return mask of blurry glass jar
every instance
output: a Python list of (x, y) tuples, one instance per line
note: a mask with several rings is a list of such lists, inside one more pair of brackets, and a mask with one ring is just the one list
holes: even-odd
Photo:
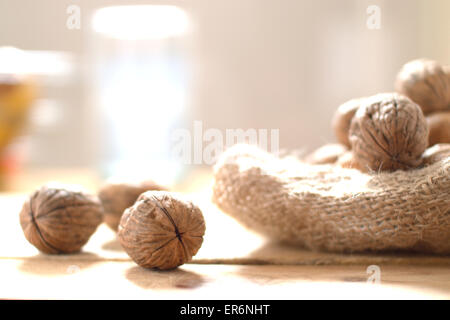
[(95, 123), (93, 127), (99, 130), (93, 133), (100, 139), (95, 145), (100, 146), (96, 156), (100, 161), (101, 170), (104, 176), (124, 177), (128, 180), (133, 178), (140, 179), (150, 177), (164, 183), (173, 183), (181, 173), (182, 167), (171, 155), (170, 139), (171, 131), (182, 125), (185, 119), (188, 81), (187, 44), (185, 35), (188, 30), (188, 19), (184, 11), (175, 6), (157, 5), (134, 5), (102, 8), (96, 11), (93, 18), (93, 26), (94, 32), (91, 45), (94, 72), (92, 87)]

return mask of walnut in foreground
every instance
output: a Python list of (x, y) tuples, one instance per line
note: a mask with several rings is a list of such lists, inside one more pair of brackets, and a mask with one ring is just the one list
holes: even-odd
[(163, 270), (175, 268), (190, 260), (197, 252), (201, 246), (205, 229), (205, 224), (203, 216), (199, 208), (192, 203), (181, 198), (178, 194), (162, 191), (149, 191), (140, 195), (135, 204), (124, 212), (119, 225), (118, 238), (122, 246), (129, 256), (139, 265), (146, 268), (154, 268)]
[(109, 183), (104, 185), (98, 192), (98, 196), (104, 208), (104, 221), (112, 230), (117, 231), (123, 211), (133, 205), (139, 196), (141, 194), (147, 191), (154, 190), (165, 190), (165, 188), (152, 181), (145, 181), (133, 184), (129, 183)]
[(81, 249), (95, 231), (102, 220), (102, 206), (96, 197), (87, 194), (81, 191), (75, 191), (68, 187), (63, 187), (43, 186), (29, 197), (24, 204), (20, 214), (20, 222), (26, 239), (38, 249), (42, 252), (50, 254), (72, 253), (80, 251)]
[(421, 156), (428, 144), (428, 130), (425, 118), (419, 106), (406, 97), (395, 93), (377, 94), (366, 99), (356, 113), (352, 121), (350, 129), (350, 140), (355, 159), (361, 167), (376, 171), (390, 171), (411, 169), (419, 167), (422, 161)]

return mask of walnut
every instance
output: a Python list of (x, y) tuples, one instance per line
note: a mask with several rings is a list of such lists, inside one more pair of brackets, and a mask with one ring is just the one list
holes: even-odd
[(338, 144), (327, 144), (317, 149), (312, 153), (305, 158), (304, 161), (310, 164), (325, 164), (334, 163), (338, 158), (340, 156), (348, 150), (344, 145)]
[(102, 221), (102, 207), (98, 199), (79, 190), (75, 190), (74, 186), (50, 185), (46, 185), (36, 191), (26, 200), (20, 213), (20, 222), (26, 239), (38, 249), (43, 252), (49, 254), (72, 253), (80, 251), (84, 244), (86, 243)]
[(349, 139), (349, 130), (352, 119), (364, 98), (356, 98), (358, 99), (353, 99), (346, 102), (340, 105), (336, 111), (333, 117), (332, 123), (332, 127), (338, 142), (344, 145), (350, 149), (351, 145)]
[(199, 208), (192, 203), (181, 198), (178, 194), (162, 191), (149, 191), (140, 195), (137, 201), (133, 206), (125, 210), (120, 222), (118, 236), (120, 243), (131, 258), (139, 265), (143, 267), (165, 270), (174, 268), (188, 261), (196, 254), (202, 243), (205, 230), (205, 224), (203, 216)]
[(409, 62), (403, 66), (397, 77), (396, 84), (396, 91), (405, 95), (418, 104), (422, 108), (424, 115), (433, 112), (445, 110), (450, 110), (450, 79), (446, 74), (441, 65), (435, 61), (424, 59), (417, 59)]
[(445, 112), (440, 112), (429, 115), (426, 118), (429, 130), (429, 146), (431, 146), (440, 143), (450, 143), (450, 111)]
[(377, 171), (393, 171), (399, 169), (409, 169), (418, 167), (421, 163), (421, 155), (428, 145), (428, 132), (426, 120), (419, 106), (406, 97), (395, 93), (385, 93), (376, 95), (366, 99), (356, 113), (352, 121), (350, 129), (350, 139), (355, 159), (362, 167)]
[(104, 221), (112, 230), (117, 231), (121, 217), (125, 209), (133, 205), (139, 196), (141, 194), (147, 191), (154, 190), (165, 190), (165, 188), (152, 181), (145, 181), (137, 183), (109, 183), (104, 185), (98, 192), (98, 196), (101, 201), (104, 208)]
[(450, 144), (446, 143), (441, 143), (443, 144), (437, 144), (425, 150), (425, 151), (422, 156), (423, 160), (423, 165), (427, 166), (433, 164), (442, 160), (446, 158), (450, 157)]

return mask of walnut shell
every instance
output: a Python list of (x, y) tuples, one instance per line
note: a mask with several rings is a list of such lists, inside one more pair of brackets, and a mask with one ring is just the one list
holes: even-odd
[(426, 118), (429, 130), (429, 147), (439, 143), (450, 143), (450, 111), (446, 112), (440, 112), (429, 115)]
[(428, 143), (428, 130), (425, 118), (419, 106), (406, 97), (395, 93), (385, 93), (376, 95), (366, 99), (356, 113), (352, 121), (350, 129), (350, 139), (355, 159), (362, 167), (377, 171), (392, 171), (400, 169), (410, 169), (418, 167), (421, 163), (421, 156)]
[(344, 145), (348, 148), (352, 147), (349, 140), (349, 132), (351, 121), (361, 103), (364, 98), (356, 98), (358, 99), (353, 99), (346, 102), (340, 105), (336, 111), (333, 117), (332, 123), (332, 127), (338, 142)]
[(183, 264), (188, 261), (196, 254), (202, 243), (205, 230), (205, 224), (203, 216), (199, 208), (192, 203), (181, 198), (178, 194), (162, 191), (149, 191), (140, 195), (137, 201), (133, 206), (125, 210), (120, 222), (118, 236), (121, 245), (131, 258), (139, 265), (146, 268), (171, 269)]
[(328, 164), (336, 162), (339, 156), (340, 156), (348, 150), (344, 145), (340, 144), (327, 144), (317, 149), (305, 158), (304, 161), (310, 164)]
[(99, 200), (94, 196), (89, 195), (81, 191), (76, 191), (71, 187), (54, 186), (46, 185), (36, 191), (26, 200), (20, 213), (20, 222), (25, 236), (27, 240), (42, 252), (50, 254), (71, 253), (78, 252), (86, 243), (102, 221), (103, 210)]
[(423, 165), (427, 166), (433, 164), (446, 158), (450, 157), (450, 144), (446, 143), (441, 143), (443, 144), (437, 144), (431, 147), (426, 149), (422, 156), (423, 160)]
[(432, 112), (446, 110), (450, 110), (450, 79), (446, 74), (441, 65), (435, 61), (424, 59), (417, 59), (409, 62), (405, 64), (397, 76), (396, 85), (396, 91), (407, 96), (421, 107), (424, 114), (428, 114)]
[(133, 205), (139, 196), (141, 194), (147, 191), (154, 190), (165, 190), (165, 188), (152, 181), (144, 181), (142, 182), (133, 184), (131, 183), (109, 183), (104, 185), (99, 191), (98, 196), (104, 208), (104, 222), (113, 230), (117, 232), (121, 217), (125, 209)]

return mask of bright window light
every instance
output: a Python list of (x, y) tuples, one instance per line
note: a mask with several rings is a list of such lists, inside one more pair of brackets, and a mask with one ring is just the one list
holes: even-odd
[(108, 36), (114, 38), (125, 40), (156, 39), (166, 38), (181, 35), (187, 32), (189, 23), (186, 13), (181, 9), (175, 6), (167, 5), (133, 5), (131, 6), (115, 6), (102, 8), (96, 11), (93, 18), (93, 29), (97, 32)]
[(38, 51), (22, 50), (12, 47), (0, 47), (0, 81), (4, 74), (25, 75), (62, 75), (70, 73), (72, 69), (73, 62), (70, 54), (61, 52), (49, 51)]

